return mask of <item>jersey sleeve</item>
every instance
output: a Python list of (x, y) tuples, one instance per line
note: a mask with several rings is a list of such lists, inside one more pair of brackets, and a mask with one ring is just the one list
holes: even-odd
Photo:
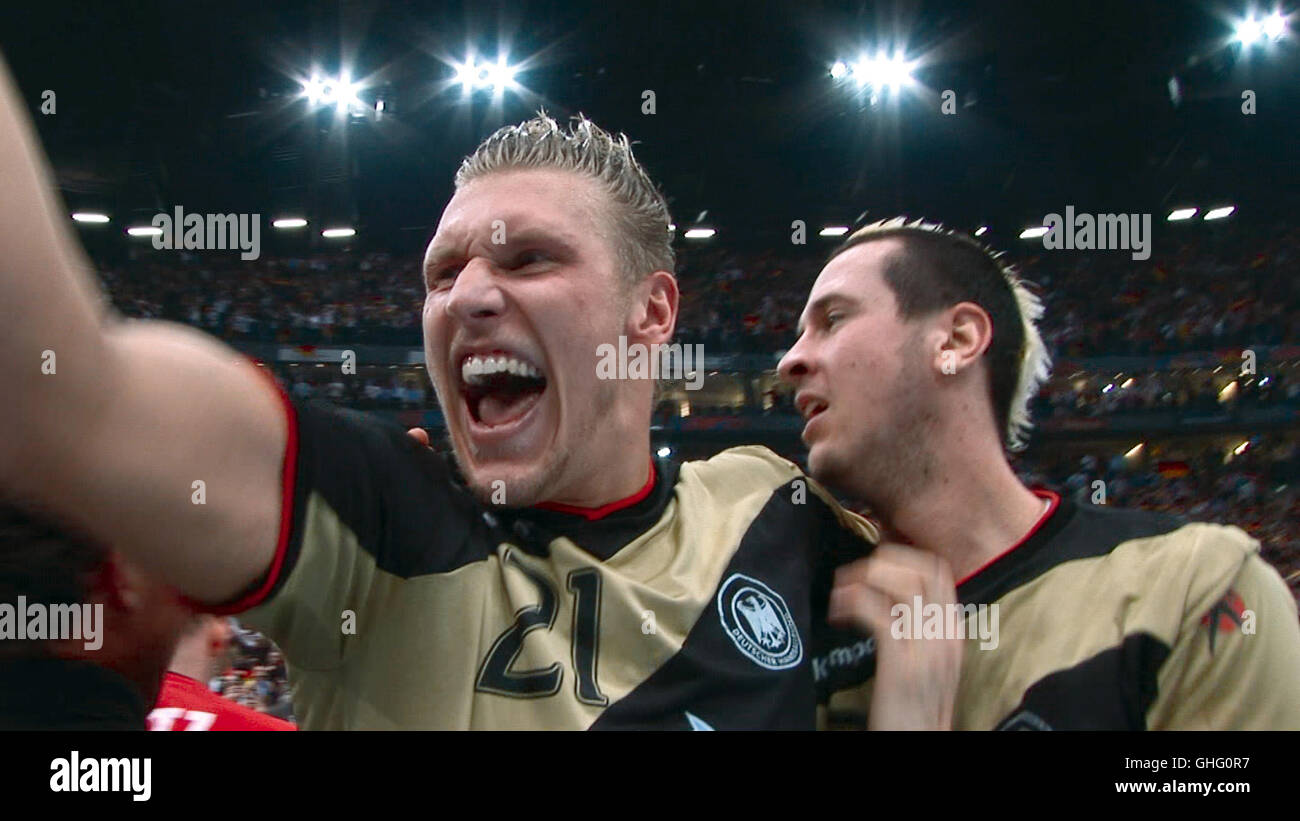
[(1148, 712), (1149, 729), (1249, 729), (1300, 730), (1300, 629), (1296, 601), (1278, 573), (1257, 554), (1253, 540), (1236, 528), (1210, 527), (1204, 539), (1249, 543), (1247, 555), (1228, 585), (1192, 583), (1181, 628), (1159, 678), (1159, 696)]
[(344, 659), (347, 635), (356, 635), (356, 624), (365, 625), (367, 608), (381, 607), (387, 579), (458, 566), (475, 543), (470, 534), (481, 521), (472, 497), (454, 478), (447, 460), (409, 437), (404, 430), (366, 415), (315, 401), (290, 406), (290, 446), (285, 461), (286, 500), (281, 540), (268, 574), (246, 598), (225, 608), (225, 612), (242, 612), (241, 618), (279, 643), (295, 667), (320, 670), (336, 668)]

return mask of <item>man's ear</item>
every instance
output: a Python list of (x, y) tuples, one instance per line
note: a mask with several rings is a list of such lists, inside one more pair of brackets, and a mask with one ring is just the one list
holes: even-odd
[(87, 596), (89, 600), (102, 602), (108, 605), (110, 609), (126, 612), (136, 611), (144, 605), (146, 578), (140, 570), (131, 565), (119, 551), (111, 550), (94, 575)]
[(985, 309), (972, 302), (961, 302), (946, 310), (940, 329), (942, 335), (936, 364), (942, 374), (953, 374), (962, 372), (980, 359), (991, 344), (993, 331), (991, 318)]
[(665, 271), (656, 271), (644, 279), (636, 288), (634, 296), (635, 303), (629, 317), (628, 338), (651, 343), (669, 343), (674, 335), (679, 301), (679, 291), (675, 276)]

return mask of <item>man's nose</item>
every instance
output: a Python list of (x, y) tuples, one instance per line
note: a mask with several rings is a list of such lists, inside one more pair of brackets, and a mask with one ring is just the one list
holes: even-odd
[(804, 342), (804, 337), (802, 336), (782, 358), (778, 364), (778, 375), (787, 382), (796, 383), (809, 372), (809, 368), (806, 353), (807, 347)]
[(456, 277), (446, 303), (447, 312), (462, 322), (467, 323), (500, 315), (505, 310), (505, 298), (497, 283), (495, 273), (490, 263), (480, 258), (470, 259)]

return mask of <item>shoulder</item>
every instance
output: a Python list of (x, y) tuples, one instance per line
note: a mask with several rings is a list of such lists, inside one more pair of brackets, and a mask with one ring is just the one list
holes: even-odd
[(829, 492), (792, 462), (761, 446), (741, 446), (724, 450), (709, 459), (683, 463), (678, 478), (679, 498), (707, 497), (711, 502), (730, 505), (756, 500), (790, 509), (809, 518), (835, 525), (871, 542), (878, 541), (878, 533), (871, 523), (846, 509)]
[(1107, 509), (1083, 505), (1077, 522), (1104, 542), (1101, 547), (1109, 551), (1105, 561), (1113, 571), (1110, 577), (1125, 586), (1124, 578), (1152, 606), (1168, 614), (1199, 614), (1224, 595), (1239, 575), (1253, 563), (1270, 570), (1258, 557), (1259, 543), (1239, 528), (1211, 523), (1191, 522), (1169, 515), (1137, 510)]

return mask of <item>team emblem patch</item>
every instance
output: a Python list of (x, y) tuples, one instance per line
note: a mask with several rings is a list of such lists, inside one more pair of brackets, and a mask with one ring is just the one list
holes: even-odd
[(773, 670), (787, 669), (800, 664), (803, 654), (802, 642), (793, 618), (783, 598), (765, 584), (742, 574), (733, 574), (723, 584), (717, 599), (719, 615), (723, 628), (739, 650), (760, 666)]

